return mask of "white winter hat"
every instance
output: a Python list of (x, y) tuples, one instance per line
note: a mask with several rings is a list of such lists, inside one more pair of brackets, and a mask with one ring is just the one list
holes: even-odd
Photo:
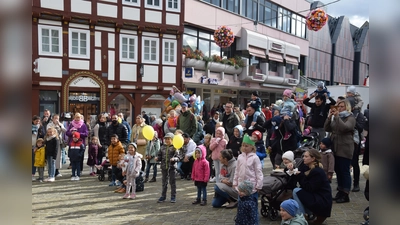
[(347, 92), (349, 92), (355, 94), (356, 90), (356, 87), (354, 86), (349, 86), (347, 90)]
[(290, 161), (293, 161), (294, 159), (294, 153), (291, 151), (287, 151), (282, 155), (282, 159), (286, 158), (287, 159)]

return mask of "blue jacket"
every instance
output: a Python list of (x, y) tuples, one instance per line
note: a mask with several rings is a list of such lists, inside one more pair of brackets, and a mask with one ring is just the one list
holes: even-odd
[(71, 141), (70, 146), (69, 144), (68, 156), (71, 162), (72, 161), (80, 161), (84, 155), (85, 149), (85, 147), (83, 143), (82, 144), (82, 139), (79, 139), (77, 142)]

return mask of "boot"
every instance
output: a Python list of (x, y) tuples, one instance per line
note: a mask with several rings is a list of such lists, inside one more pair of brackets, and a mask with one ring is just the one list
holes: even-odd
[(148, 182), (156, 182), (156, 178), (154, 177)]
[(202, 200), (200, 204), (201, 206), (205, 206), (207, 204), (207, 200)]
[(349, 199), (349, 195), (347, 193), (343, 193), (343, 195), (336, 200), (336, 203), (345, 203), (350, 201)]
[(360, 190), (359, 184), (354, 184), (353, 187), (354, 188), (350, 191), (355, 192), (359, 192)]
[(147, 177), (144, 179), (144, 183), (148, 182), (148, 178)]
[(325, 221), (327, 217), (317, 216), (317, 218), (313, 221), (308, 224), (315, 225), (320, 225)]
[(335, 201), (339, 199), (344, 193), (342, 191), (338, 191), (336, 195), (334, 195), (336, 196), (331, 199), (334, 201)]
[(196, 199), (196, 200), (191, 203), (193, 204), (199, 204), (200, 203), (200, 199)]

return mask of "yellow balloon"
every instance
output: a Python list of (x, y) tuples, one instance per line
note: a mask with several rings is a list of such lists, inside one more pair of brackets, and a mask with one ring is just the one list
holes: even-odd
[(184, 144), (184, 140), (182, 136), (183, 135), (178, 134), (180, 135), (175, 135), (173, 139), (173, 145), (176, 149), (180, 149), (183, 145)]
[(150, 141), (151, 140), (154, 138), (154, 130), (152, 126), (147, 125), (143, 127), (142, 131), (143, 135), (146, 139)]

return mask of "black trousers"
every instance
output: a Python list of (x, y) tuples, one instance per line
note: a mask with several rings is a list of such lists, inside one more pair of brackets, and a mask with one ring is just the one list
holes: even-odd
[(358, 185), (359, 184), (360, 176), (359, 156), (360, 149), (360, 145), (354, 143), (354, 149), (353, 156), (351, 164), (353, 168), (353, 183), (354, 185)]
[(192, 157), (190, 157), (188, 162), (183, 162), (182, 160), (182, 164), (181, 168), (183, 172), (185, 175), (186, 176), (190, 175), (192, 171), (192, 167), (194, 162), (194, 158)]

